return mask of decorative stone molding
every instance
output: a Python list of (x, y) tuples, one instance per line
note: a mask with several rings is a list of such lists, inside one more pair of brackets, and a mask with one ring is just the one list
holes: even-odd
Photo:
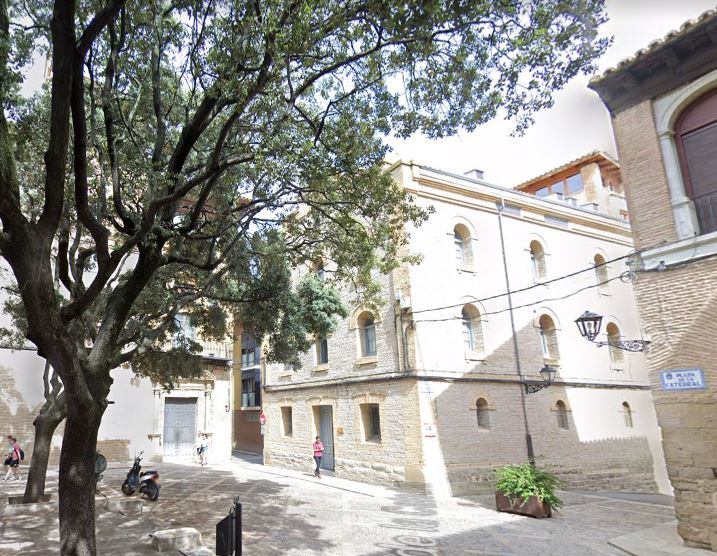
[(673, 128), (682, 111), (700, 97), (717, 87), (717, 69), (655, 100), (652, 105), (656, 131), (659, 137), (664, 169), (667, 179), (671, 205), (678, 237), (684, 239), (699, 235), (699, 226), (691, 199), (687, 195), (677, 150)]

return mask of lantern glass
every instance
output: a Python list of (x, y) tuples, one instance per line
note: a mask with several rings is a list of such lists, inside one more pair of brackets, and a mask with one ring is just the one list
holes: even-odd
[(545, 365), (540, 371), (541, 376), (543, 380), (546, 384), (551, 384), (554, 380), (558, 370), (554, 367), (549, 365)]
[(582, 336), (592, 342), (598, 335), (600, 331), (603, 316), (589, 311), (586, 311), (575, 321), (581, 335)]

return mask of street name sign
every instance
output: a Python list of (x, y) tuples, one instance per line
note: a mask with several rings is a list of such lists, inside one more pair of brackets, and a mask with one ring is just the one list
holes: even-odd
[(682, 369), (665, 371), (661, 371), (661, 375), (662, 389), (670, 391), (693, 390), (698, 390), (705, 389), (706, 385), (703, 370), (698, 368)]

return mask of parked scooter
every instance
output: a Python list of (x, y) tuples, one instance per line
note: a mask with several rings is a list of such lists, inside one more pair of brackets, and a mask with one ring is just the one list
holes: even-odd
[(141, 456), (144, 452), (140, 452), (135, 458), (134, 463), (121, 487), (122, 492), (126, 495), (131, 496), (138, 490), (142, 496), (146, 497), (149, 501), (156, 501), (159, 495), (159, 473), (155, 470), (141, 472)]

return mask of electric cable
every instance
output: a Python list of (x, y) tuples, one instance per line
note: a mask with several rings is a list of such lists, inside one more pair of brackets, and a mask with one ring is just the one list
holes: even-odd
[[(542, 287), (555, 282), (579, 275), (585, 272), (593, 271), (597, 268), (631, 257), (639, 252), (634, 251), (625, 255), (597, 264), (585, 268), (577, 271), (537, 283), (526, 287), (508, 291), (483, 298), (474, 298), (472, 302), (482, 302), (489, 301), (510, 295), (524, 292), (535, 288)], [(428, 312), (459, 307), (466, 304), (465, 300), (464, 302), (443, 306), (412, 311), (413, 314)]]
[[(616, 280), (622, 280), (622, 274), (607, 280), (586, 286), (568, 294), (562, 296), (544, 299), (496, 311), (481, 313), (481, 317), (491, 315), (499, 314), (513, 310), (524, 308), (544, 303), (563, 300), (566, 299), (590, 289), (602, 286)], [(454, 316), (437, 319), (414, 319), (412, 323), (427, 322), (440, 322), (463, 319), (459, 316)], [(465, 302), (455, 306), (445, 307), (443, 308), (448, 308), (466, 305)]]

